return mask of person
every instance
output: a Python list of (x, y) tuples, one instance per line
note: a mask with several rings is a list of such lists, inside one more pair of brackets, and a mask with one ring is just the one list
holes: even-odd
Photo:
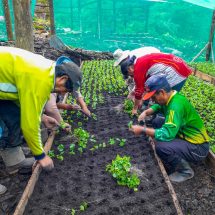
[(156, 141), (155, 146), (156, 152), (163, 162), (169, 175), (170, 180), (174, 182), (183, 182), (193, 177), (194, 173), (188, 162), (197, 162), (203, 160), (207, 155), (209, 151), (209, 137), (207, 133), (202, 120), (197, 112), (186, 97), (173, 90), (167, 80), (166, 76), (162, 74), (158, 74), (150, 77), (146, 82), (146, 93), (143, 99), (148, 99), (150, 98), (156, 103), (146, 110), (139, 116), (138, 121), (143, 121), (148, 116), (161, 110), (165, 117), (165, 122), (161, 127), (156, 129), (144, 126), (134, 125), (130, 128), (136, 135), (145, 134), (155, 138)]
[[(113, 54), (114, 60), (115, 58), (114, 66), (118, 66), (118, 64), (121, 68), (121, 72), (123, 69), (121, 66), (121, 64), (128, 59), (129, 59), (129, 57), (135, 56), (136, 58), (137, 59), (144, 56), (148, 54), (155, 53), (160, 53), (160, 50), (154, 47), (148, 46), (146, 47), (142, 47), (137, 49), (131, 50), (133, 51), (126, 50), (124, 51), (120, 49), (115, 50), (115, 51)], [(126, 79), (126, 83), (128, 86), (128, 90), (129, 92), (128, 99), (134, 100), (135, 90), (135, 84), (133, 78), (128, 76), (124, 76), (125, 81)]]
[(42, 120), (47, 128), (52, 129), (59, 125), (63, 123), (65, 127), (64, 131), (70, 132), (71, 130), (71, 125), (70, 125), (67, 123), (65, 123), (59, 111), (59, 109), (68, 110), (81, 110), (88, 116), (92, 115), (91, 114), (91, 113), (87, 107), (86, 103), (84, 101), (82, 96), (80, 92), (79, 93), (78, 91), (73, 93), (75, 96), (77, 101), (80, 105), (80, 106), (76, 104), (67, 104), (59, 103), (57, 102), (58, 98), (57, 97), (57, 93), (51, 93), (50, 98), (46, 104), (44, 108), (43, 120)]
[(137, 110), (144, 92), (144, 86), (145, 82), (150, 76), (161, 73), (166, 74), (169, 83), (171, 87), (175, 90), (180, 91), (184, 85), (188, 77), (192, 72), (191, 68), (180, 58), (172, 54), (158, 53), (152, 53), (139, 58), (136, 61), (136, 57), (134, 55), (121, 64), (122, 72), (124, 76), (130, 76), (134, 78), (135, 84), (135, 100), (133, 109), (131, 114), (137, 114)]
[[(81, 84), (82, 77), (82, 73), (79, 67), (69, 60), (60, 60), (56, 62), (47, 59), (42, 56), (18, 48), (10, 47), (0, 47), (0, 113), (0, 152), (7, 169), (8, 168), (23, 168), (23, 163), (26, 159), (20, 147), (21, 142), (21, 130), (28, 145), (31, 150), (34, 157), (44, 169), (49, 170), (53, 168), (54, 166), (52, 159), (44, 152), (40, 135), (40, 127), (42, 111), (45, 104), (49, 97), (51, 92), (54, 92), (62, 94), (78, 90)], [(4, 193), (6, 189), (2, 184), (0, 187), (0, 194)]]

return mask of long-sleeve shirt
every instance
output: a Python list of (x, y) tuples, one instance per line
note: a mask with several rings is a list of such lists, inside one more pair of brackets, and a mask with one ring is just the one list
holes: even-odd
[(192, 72), (192, 71), (189, 67), (182, 59), (171, 54), (157, 53), (152, 53), (154, 54), (149, 54), (144, 56), (137, 59), (134, 65), (134, 70), (135, 92), (135, 98), (139, 100), (141, 99), (144, 92), (144, 85), (147, 79), (151, 76), (156, 74), (161, 73), (165, 74), (169, 83), (171, 87), (173, 87), (178, 84), (185, 80)]
[(11, 100), (20, 106), (21, 120), (21, 128), (26, 141), (36, 159), (42, 159), (45, 155), (43, 151), (43, 146), (42, 146), (40, 129), (41, 117), (44, 105), (49, 98), (49, 96), (54, 87), (55, 62), (47, 59), (42, 56), (34, 54), (30, 52), (21, 49), (10, 47), (0, 47), (0, 100)]
[(175, 91), (171, 95), (167, 104), (161, 106), (157, 104), (150, 107), (156, 112), (160, 111), (164, 114), (165, 118), (165, 122), (163, 126), (159, 129), (155, 129), (155, 139), (159, 141), (169, 141), (174, 140), (176, 136), (194, 144), (201, 144), (209, 141), (209, 137), (207, 133), (202, 120), (197, 112), (191, 104), (187, 99), (187, 98), (180, 94)]

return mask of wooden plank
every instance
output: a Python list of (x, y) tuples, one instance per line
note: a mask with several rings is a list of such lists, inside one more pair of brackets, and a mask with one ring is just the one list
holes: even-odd
[(204, 73), (200, 71), (193, 68), (192, 67), (193, 72), (193, 75), (199, 78), (212, 84), (215, 85), (215, 77), (212, 76)]
[(149, 141), (151, 145), (154, 152), (155, 157), (157, 161), (163, 176), (168, 188), (170, 193), (175, 207), (178, 215), (183, 215), (183, 213), (179, 202), (177, 196), (175, 192), (172, 184), (169, 178), (162, 162), (156, 153), (155, 149), (155, 145), (154, 140), (150, 137), (149, 136)]
[[(14, 215), (23, 215), (26, 206), (34, 190), (34, 188), (41, 172), (42, 170), (42, 169), (41, 165), (37, 162), (35, 162), (35, 167), (33, 167), (33, 171), (31, 176), (26, 187), (18, 204), (14, 213)], [(48, 152), (51, 148), (55, 137), (56, 131), (52, 131), (45, 145), (44, 150), (47, 155)], [(68, 96), (68, 93), (64, 95), (63, 103), (65, 103)]]

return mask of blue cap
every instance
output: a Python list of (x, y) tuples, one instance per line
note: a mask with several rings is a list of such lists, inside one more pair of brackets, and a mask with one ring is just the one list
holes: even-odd
[(81, 85), (82, 77), (82, 73), (79, 67), (69, 58), (65, 56), (62, 56), (57, 59), (56, 64), (55, 70), (58, 71), (63, 71), (67, 74), (70, 79), (72, 83), (72, 85), (73, 91), (77, 91), (78, 89)]
[(56, 65), (61, 65), (63, 63), (71, 62), (73, 61), (69, 58), (65, 56), (62, 56), (58, 58), (56, 62)]
[(165, 74), (156, 74), (158, 75), (153, 75), (149, 78), (148, 79), (145, 83), (145, 89), (147, 93), (144, 95), (143, 100), (148, 100), (152, 96), (154, 95), (156, 91), (163, 89), (165, 89), (170, 90), (171, 88), (168, 82)]

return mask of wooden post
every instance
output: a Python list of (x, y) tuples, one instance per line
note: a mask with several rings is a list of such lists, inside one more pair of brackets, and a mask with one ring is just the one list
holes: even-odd
[(116, 33), (116, 2), (117, 1), (113, 0), (113, 33)]
[(10, 41), (14, 40), (13, 39), (12, 25), (11, 22), (10, 13), (9, 9), (8, 0), (4, 0), (2, 1), (3, 3), (4, 15), (6, 24), (7, 36), (8, 40)]
[(30, 4), (31, 1), (29, 0), (13, 0), (13, 4), (15, 25), (15, 36), (16, 40), (15, 41), (16, 47), (21, 48), (22, 48), (29, 51), (34, 52), (34, 48), (33, 31), (32, 18)]
[(213, 13), (211, 25), (209, 40), (206, 52), (206, 61), (209, 61), (210, 59), (211, 50), (214, 36), (215, 24), (215, 11), (214, 9)]
[(51, 35), (55, 35), (56, 33), (55, 28), (54, 15), (54, 11), (53, 0), (49, 0), (48, 3), (49, 1), (49, 6), (50, 20), (50, 27), (51, 33), (50, 31)]
[(98, 0), (97, 3), (97, 25), (98, 39), (101, 39), (101, 0)]

